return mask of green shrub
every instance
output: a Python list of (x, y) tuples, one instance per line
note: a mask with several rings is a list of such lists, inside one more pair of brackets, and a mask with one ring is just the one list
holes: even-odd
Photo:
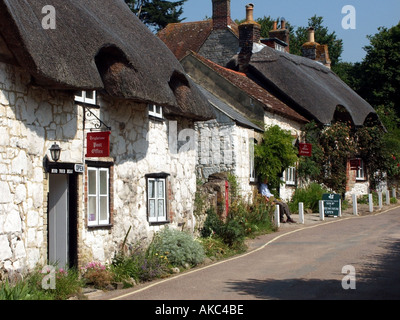
[(176, 267), (195, 266), (202, 262), (205, 258), (204, 250), (201, 244), (193, 238), (193, 236), (185, 232), (166, 227), (156, 234), (150, 246), (149, 250), (155, 254), (162, 256), (166, 256), (170, 264)]
[(113, 279), (113, 276), (108, 267), (99, 262), (91, 262), (85, 265), (82, 269), (81, 268), (83, 278), (87, 284), (92, 285), (97, 288), (104, 288), (108, 285), (110, 284)]
[(314, 212), (318, 212), (319, 208), (319, 202), (322, 198), (323, 194), (330, 192), (317, 183), (312, 183), (304, 188), (297, 188), (295, 192), (289, 205), (291, 212), (298, 212), (298, 204), (303, 201), (304, 205), (304, 209), (310, 209)]
[(15, 284), (11, 284), (7, 279), (4, 283), (0, 283), (0, 300), (30, 300), (32, 297), (30, 290), (27, 283), (25, 282), (20, 281)]
[(0, 285), (0, 300), (63, 300), (80, 293), (82, 287), (84, 283), (79, 279), (79, 274), (76, 269), (65, 270), (61, 268), (55, 270), (55, 289), (44, 289), (42, 285), (43, 278), (49, 274), (44, 268), (43, 270), (38, 268), (28, 275), (24, 279), (11, 284), (8, 280), (1, 284)]
[(149, 249), (145, 250), (140, 246), (136, 246), (130, 255), (118, 254), (114, 257), (112, 264), (110, 268), (114, 276), (114, 281), (124, 283), (124, 287), (130, 287), (132, 284), (131, 278), (138, 282), (143, 282), (148, 281), (165, 276), (169, 273), (168, 264), (168, 259), (164, 256), (156, 254), (153, 255)]
[(225, 243), (229, 246), (232, 247), (236, 246), (240, 246), (243, 244), (245, 237), (245, 230), (243, 226), (244, 225), (241, 225), (239, 221), (234, 218), (229, 218), (225, 224), (223, 224), (223, 227), (220, 233), (220, 236), (224, 242)]
[(209, 237), (215, 234), (219, 235), (220, 234), (223, 227), (223, 223), (218, 216), (215, 211), (214, 208), (210, 208), (212, 209), (207, 210), (207, 216), (200, 233), (203, 238)]

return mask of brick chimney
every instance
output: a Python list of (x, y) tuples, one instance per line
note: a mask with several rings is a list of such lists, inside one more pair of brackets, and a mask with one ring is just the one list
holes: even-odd
[(239, 72), (247, 72), (248, 65), (253, 52), (253, 47), (255, 43), (260, 43), (260, 39), (261, 27), (258, 23), (254, 21), (253, 13), (254, 9), (254, 5), (249, 3), (246, 7), (246, 21), (239, 25), (239, 42), (240, 52), (238, 57), (239, 67)]
[(213, 29), (215, 30), (222, 29), (226, 29), (232, 23), (231, 16), (231, 0), (212, 0), (213, 10)]
[(331, 62), (329, 56), (329, 54), (328, 45), (320, 45), (319, 43), (315, 42), (315, 31), (313, 27), (308, 28), (308, 42), (304, 43), (301, 49), (302, 53), (302, 56), (321, 63), (330, 69), (331, 67)]
[(289, 53), (290, 47), (289, 48), (290, 42), (289, 31), (286, 26), (286, 21), (283, 17), (281, 20), (281, 22), (280, 29), (277, 28), (278, 21), (274, 21), (273, 28), (269, 33), (269, 38), (275, 38), (280, 40), (287, 44), (286, 48), (285, 46), (285, 51)]

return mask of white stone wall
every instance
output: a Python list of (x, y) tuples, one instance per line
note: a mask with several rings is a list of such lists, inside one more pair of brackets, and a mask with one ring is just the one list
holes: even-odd
[[(83, 131), (83, 108), (74, 103), (72, 93), (48, 90), (30, 85), (30, 76), (20, 69), (0, 62), (0, 270), (24, 271), (47, 263), (47, 207), (48, 175), (45, 171), (43, 161), (46, 154), (50, 157), (48, 149), (56, 141), (62, 149), (60, 162), (84, 163), (86, 132)], [(177, 150), (169, 144), (174, 141), (168, 131), (176, 124), (176, 132), (184, 137), (186, 132), (193, 132), (193, 123), (187, 120), (180, 119), (176, 122), (148, 120), (148, 105), (125, 101), (116, 101), (99, 97), (100, 110), (95, 111), (105, 123), (112, 128), (110, 137), (111, 151), (110, 159), (114, 161), (112, 182), (113, 202), (113, 226), (105, 228), (88, 228), (85, 216), (84, 190), (85, 176), (81, 175), (78, 181), (78, 255), (80, 264), (94, 260), (110, 262), (115, 251), (119, 249), (128, 229), (132, 226), (128, 242), (140, 241), (144, 238), (150, 241), (153, 234), (161, 226), (150, 226), (147, 220), (147, 199), (145, 174), (164, 172), (170, 174), (168, 181), (169, 213), (172, 217), (172, 226), (192, 229), (195, 224), (193, 217), (193, 207), (196, 188), (195, 166), (196, 162), (196, 150), (192, 148), (185, 148), (185, 143), (178, 143)]]
[(47, 204), (46, 200), (47, 186), (43, 166), (44, 157), (53, 142), (58, 141), (63, 149), (61, 161), (79, 161), (81, 154), (77, 146), (81, 144), (81, 135), (79, 131), (77, 119), (77, 109), (74, 105), (70, 95), (58, 92), (52, 92), (30, 85), (30, 76), (16, 67), (0, 63), (0, 269), (21, 271), (25, 269), (31, 269), (38, 264), (45, 264), (47, 255), (47, 242), (46, 238), (47, 226)]
[(250, 183), (250, 139), (255, 137), (254, 130), (238, 126), (234, 121), (219, 123), (215, 120), (211, 120), (206, 122), (196, 123), (196, 128), (198, 135), (198, 158), (197, 171), (200, 178), (207, 179), (209, 175), (219, 172), (230, 172), (236, 177), (241, 195), (246, 199), (250, 200), (252, 196), (252, 189)]
[(237, 126), (235, 126), (234, 135), (234, 148), (236, 156), (236, 163), (234, 173), (237, 179), (242, 197), (248, 201), (252, 201), (252, 189), (250, 183), (250, 153), (252, 149), (250, 147), (251, 139), (255, 138), (254, 130), (249, 129)]

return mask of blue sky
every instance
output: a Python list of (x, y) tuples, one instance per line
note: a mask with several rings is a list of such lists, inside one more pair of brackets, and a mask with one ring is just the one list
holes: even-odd
[[(314, 15), (321, 16), (324, 18), (324, 24), (331, 32), (335, 31), (338, 38), (342, 39), (344, 44), (344, 50), (341, 57), (342, 61), (351, 62), (361, 62), (365, 55), (363, 47), (369, 44), (367, 35), (375, 35), (378, 31), (378, 27), (383, 26), (389, 28), (399, 23), (400, 19), (400, 0), (333, 0), (329, 1), (303, 0), (231, 0), (231, 14), (233, 19), (245, 19), (245, 5), (249, 3), (254, 3), (254, 18), (269, 16), (273, 18), (283, 17), (296, 27), (308, 25), (308, 19)], [(198, 21), (212, 16), (212, 0), (188, 0), (184, 5), (184, 11), (182, 17), (186, 18), (184, 22)], [(355, 12), (355, 29), (344, 29), (342, 26), (342, 21), (347, 15), (342, 13), (342, 8), (347, 5), (354, 6)]]

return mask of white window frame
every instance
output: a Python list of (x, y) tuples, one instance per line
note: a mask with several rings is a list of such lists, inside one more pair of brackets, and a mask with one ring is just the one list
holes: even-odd
[(275, 44), (275, 48), (276, 50), (281, 52), (285, 52), (285, 47), (280, 44), (276, 43)]
[[(76, 102), (80, 102), (89, 104), (96, 105), (96, 91), (94, 90), (92, 91), (80, 91), (81, 93), (81, 95), (76, 95), (75, 94), (74, 99)], [(93, 93), (93, 97), (92, 98), (88, 98), (87, 92), (91, 92)]]
[[(155, 117), (156, 118), (163, 119), (163, 108), (154, 104), (150, 104), (148, 105), (149, 111), (149, 116)], [(159, 109), (159, 110), (156, 109), (160, 108)]]
[(285, 179), (286, 185), (295, 185), (296, 183), (296, 167), (290, 167), (285, 170)]
[(360, 166), (356, 172), (356, 180), (359, 181), (364, 181), (366, 179), (365, 174), (365, 168), (364, 163), (362, 159), (358, 159), (360, 160)]
[[(167, 213), (166, 189), (167, 179), (165, 178), (159, 178), (147, 177), (147, 195), (148, 217), (149, 223), (168, 222)], [(162, 212), (159, 212), (159, 203), (162, 203), (163, 208)], [(162, 182), (161, 196), (159, 192), (160, 185)], [(151, 189), (151, 184), (154, 183), (154, 189)], [(154, 191), (153, 195), (150, 191)], [(152, 210), (154, 210), (154, 214), (152, 214)]]
[[(87, 200), (87, 216), (88, 226), (95, 226), (110, 225), (110, 192), (109, 187), (110, 169), (103, 167), (88, 167), (87, 172)], [(95, 172), (96, 181), (95, 182), (95, 189), (93, 193), (90, 193), (91, 189), (90, 172)], [(102, 193), (101, 190), (105, 188), (100, 185), (101, 181), (100, 177), (102, 173), (106, 173), (106, 180), (105, 193)], [(106, 219), (101, 219), (101, 209), (105, 204), (106, 215)], [(95, 208), (93, 211), (92, 204), (92, 198), (94, 198)], [(106, 202), (102, 204), (102, 199), (103, 201), (105, 197)]]
[(254, 147), (256, 143), (256, 141), (254, 138), (250, 138), (249, 141), (249, 168), (250, 182), (256, 182), (256, 177), (255, 162), (254, 151)]

